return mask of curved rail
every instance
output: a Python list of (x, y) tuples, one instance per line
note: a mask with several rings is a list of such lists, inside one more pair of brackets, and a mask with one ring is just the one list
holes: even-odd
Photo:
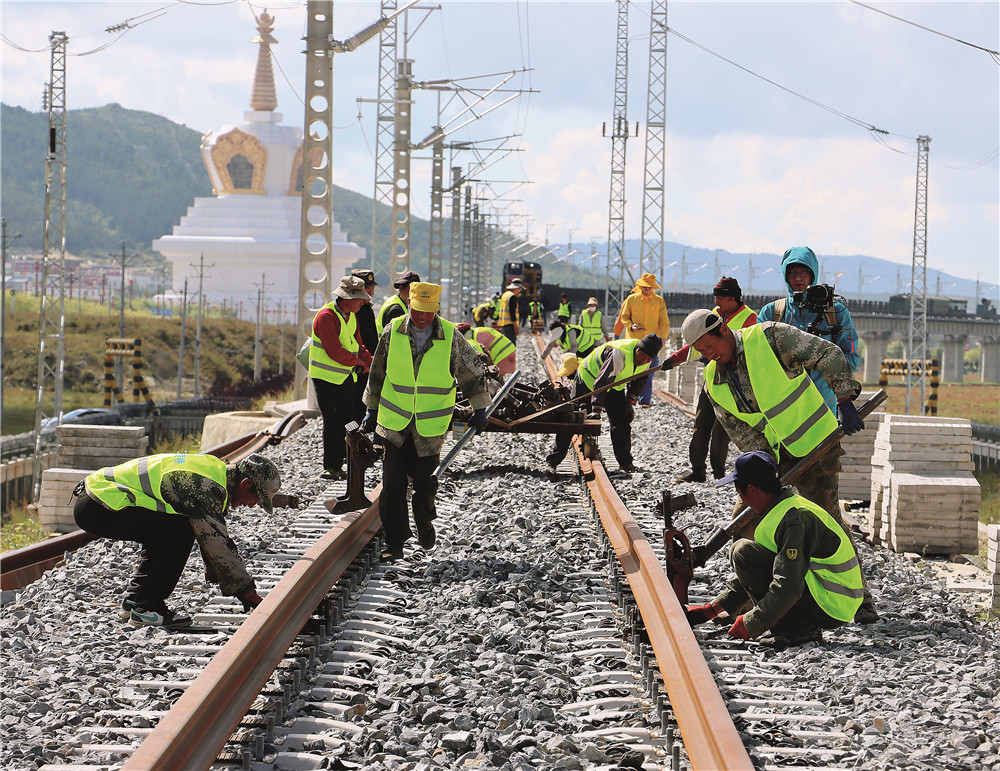
[[(0, 590), (19, 590), (36, 580), (48, 570), (59, 565), (67, 552), (75, 551), (99, 537), (82, 530), (77, 530), (8, 552), (0, 556)], [(244, 435), (209, 449), (202, 454), (212, 455), (230, 463), (236, 462), (269, 445), (278, 443), (304, 425), (306, 417), (300, 412), (293, 412), (286, 416), (273, 430), (268, 429)]]
[[(615, 490), (602, 463), (585, 458), (581, 440), (576, 436), (574, 443), (584, 478), (604, 528), (620, 562), (638, 606), (692, 766), (697, 771), (727, 769), (749, 771), (754, 768), (712, 674), (661, 564), (641, 529)], [(544, 362), (551, 379), (557, 379), (555, 364), (549, 358)]]

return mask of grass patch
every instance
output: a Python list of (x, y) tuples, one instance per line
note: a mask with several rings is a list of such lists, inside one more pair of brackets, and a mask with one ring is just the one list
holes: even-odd
[[(975, 423), (990, 425), (1000, 425), (1000, 386), (994, 384), (974, 383), (939, 385), (938, 393), (937, 417), (953, 417), (966, 418)], [(903, 384), (890, 383), (884, 389), (889, 396), (884, 408), (889, 413), (900, 414), (905, 413), (906, 401), (906, 390)], [(865, 391), (877, 389), (877, 384), (864, 384)], [(925, 393), (929, 396), (929, 388)]]
[(0, 531), (0, 552), (6, 552), (25, 547), (43, 540), (50, 534), (39, 524), (33, 512), (23, 507), (19, 507), (10, 510), (10, 520), (4, 523)]
[(987, 524), (1000, 524), (1000, 467), (990, 466), (973, 472), (981, 487), (980, 522)]

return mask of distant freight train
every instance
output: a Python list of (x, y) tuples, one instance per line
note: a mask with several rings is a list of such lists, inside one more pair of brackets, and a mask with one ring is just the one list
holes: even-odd
[[(967, 298), (933, 297), (929, 295), (926, 299), (926, 306), (927, 314), (931, 316), (943, 316), (968, 315)], [(888, 304), (889, 313), (908, 315), (910, 308), (910, 294), (897, 294), (890, 297)]]

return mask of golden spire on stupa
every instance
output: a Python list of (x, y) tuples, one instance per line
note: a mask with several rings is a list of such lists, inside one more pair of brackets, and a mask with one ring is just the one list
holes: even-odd
[(258, 19), (258, 33), (251, 42), (260, 44), (250, 103), (251, 108), (255, 111), (273, 111), (278, 107), (270, 51), (270, 45), (278, 42), (271, 34), (273, 27), (274, 17), (269, 15), (265, 9)]

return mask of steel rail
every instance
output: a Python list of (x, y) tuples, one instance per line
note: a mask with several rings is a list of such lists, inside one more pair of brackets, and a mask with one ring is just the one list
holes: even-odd
[(378, 506), (379, 484), (372, 493), (376, 501), (364, 511), (348, 513), (304, 554), (289, 570), (214, 657), (122, 767), (126, 770), (159, 771), (208, 768), (213, 764), (252, 703), (319, 603), (375, 536), (381, 526)]
[[(574, 443), (583, 476), (602, 524), (621, 564), (642, 617), (692, 768), (696, 771), (750, 771), (754, 768), (695, 636), (678, 601), (661, 563), (639, 526), (615, 490), (602, 463), (585, 458), (580, 437), (574, 437)], [(550, 377), (557, 380), (555, 364), (548, 359), (545, 363)]]

